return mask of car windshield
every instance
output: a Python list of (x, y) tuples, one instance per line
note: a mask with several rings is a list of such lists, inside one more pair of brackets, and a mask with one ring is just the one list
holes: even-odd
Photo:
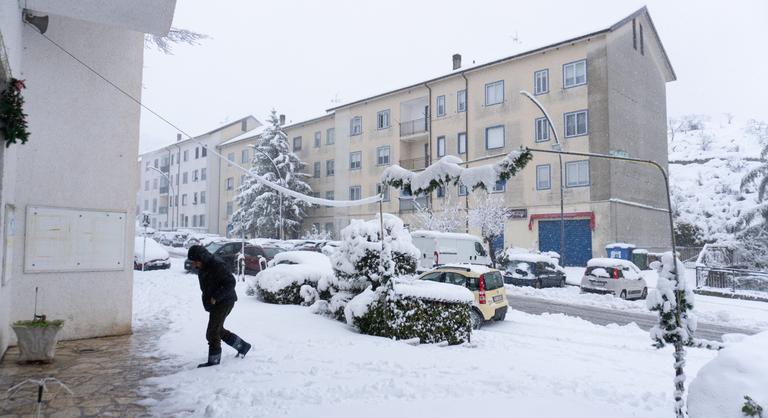
[(595, 267), (588, 267), (585, 274), (591, 276), (595, 277), (608, 278), (619, 278), (624, 277), (620, 270), (614, 268), (594, 266)]
[(262, 247), (264, 253), (266, 257), (271, 258), (272, 258), (279, 253), (283, 251), (282, 249), (271, 247)]
[(209, 251), (207, 252), (210, 252), (212, 254), (216, 253), (224, 244), (222, 243), (211, 243), (204, 247)]

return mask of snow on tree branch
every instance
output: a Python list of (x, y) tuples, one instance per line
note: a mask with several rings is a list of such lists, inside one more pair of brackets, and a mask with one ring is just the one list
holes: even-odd
[(400, 188), (415, 195), (428, 194), (434, 191), (437, 187), (447, 185), (462, 185), (473, 190), (478, 189), (491, 190), (496, 182), (502, 180), (506, 181), (523, 169), (532, 158), (532, 154), (527, 150), (518, 150), (510, 153), (502, 160), (496, 163), (467, 168), (460, 166), (463, 162), (460, 158), (453, 156), (445, 156), (422, 171), (417, 173), (408, 170), (396, 165), (391, 166), (382, 173), (381, 182), (396, 188)]
[(206, 35), (182, 28), (171, 27), (171, 28), (167, 35), (163, 35), (145, 34), (145, 47), (148, 48), (153, 46), (162, 52), (166, 54), (172, 55), (172, 44), (200, 45), (200, 40), (210, 38)]
[(414, 215), (417, 228), (431, 231), (448, 232), (457, 232), (465, 223), (465, 213), (460, 209), (458, 204), (453, 203), (449, 194), (443, 202), (443, 210), (435, 212), (428, 207), (421, 206), (416, 203), (416, 211)]

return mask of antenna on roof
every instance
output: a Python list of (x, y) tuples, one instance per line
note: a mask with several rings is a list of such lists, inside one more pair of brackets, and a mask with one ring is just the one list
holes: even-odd
[(331, 102), (330, 100), (332, 106), (334, 106), (340, 104), (341, 100), (339, 97), (338, 93), (336, 93), (332, 99), (331, 98)]
[(516, 30), (514, 34), (515, 35), (510, 36), (512, 39), (512, 43), (515, 44), (519, 44), (523, 43), (519, 40), (518, 33), (518, 31)]

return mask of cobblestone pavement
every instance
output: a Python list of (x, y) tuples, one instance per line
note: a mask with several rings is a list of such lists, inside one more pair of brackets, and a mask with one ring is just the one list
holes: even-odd
[(39, 379), (53, 376), (68, 386), (75, 395), (70, 395), (56, 384), (49, 384), (49, 392), (45, 393), (42, 411), (45, 417), (151, 417), (145, 406), (162, 397), (162, 393), (141, 388), (143, 379), (163, 374), (163, 359), (142, 354), (150, 351), (153, 338), (160, 334), (159, 330), (135, 330), (133, 335), (58, 342), (54, 363), (17, 365), (18, 349), (14, 347), (8, 350), (0, 363), (0, 418), (33, 417), (35, 413), (38, 386), (33, 384), (27, 385), (9, 399), (8, 388), (27, 379)]

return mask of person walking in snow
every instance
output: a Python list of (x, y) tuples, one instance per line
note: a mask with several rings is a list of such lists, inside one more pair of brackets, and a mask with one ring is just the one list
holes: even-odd
[(224, 261), (208, 252), (202, 245), (191, 246), (188, 252), (188, 258), (198, 273), (199, 284), (202, 292), (202, 301), (204, 309), (209, 313), (209, 318), (206, 335), (209, 347), (207, 362), (199, 364), (198, 368), (216, 365), (220, 363), (222, 349), (221, 344), (222, 340), (238, 352), (237, 356), (245, 356), (252, 346), (235, 334), (224, 328), (224, 321), (232, 310), (237, 299), (235, 288), (236, 281), (234, 277), (229, 271)]

